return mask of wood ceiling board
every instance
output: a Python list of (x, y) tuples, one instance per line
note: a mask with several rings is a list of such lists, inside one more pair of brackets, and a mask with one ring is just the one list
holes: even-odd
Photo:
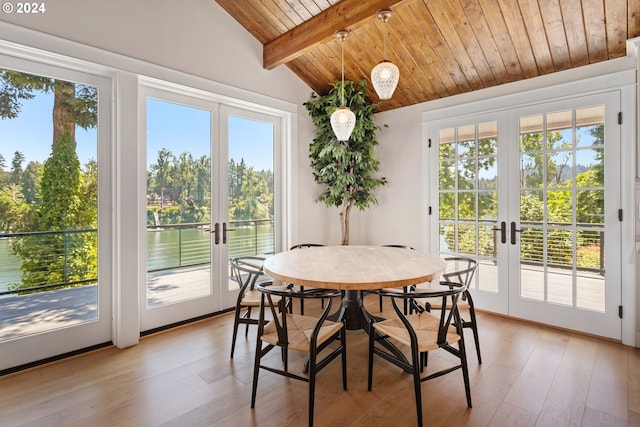
[(558, 0), (539, 0), (539, 8), (547, 38), (554, 68), (555, 71), (565, 70), (571, 68), (571, 61), (565, 31), (565, 27), (560, 6)]
[(583, 10), (583, 14), (586, 32), (586, 40), (589, 52), (589, 62), (592, 63), (603, 61), (608, 59), (607, 45), (604, 12), (604, 5), (602, 0), (582, 0)]
[(574, 67), (586, 65), (589, 63), (589, 55), (586, 40), (586, 35), (584, 26), (582, 4), (580, 0), (562, 0), (560, 4), (565, 30), (565, 34), (569, 51), (571, 66)]
[(607, 40), (608, 58), (611, 59), (623, 56), (626, 52), (627, 28), (627, 8), (626, 1), (616, 0), (605, 0), (605, 19)]
[(478, 0), (497, 48), (502, 58), (502, 61), (507, 71), (510, 81), (516, 81), (524, 78), (524, 74), (517, 55), (513, 42), (510, 37), (502, 12), (498, 3), (494, 0)]
[[(382, 58), (382, 30), (387, 32), (387, 58), (400, 68), (400, 82), (391, 100), (380, 101), (370, 84), (365, 94), (382, 111), (401, 107), (620, 57), (626, 55), (626, 40), (640, 36), (640, 0), (334, 0), (218, 0), (219, 4), (263, 45), (263, 60), (279, 42), (278, 63), (284, 63), (318, 94), (325, 95), (340, 77), (339, 49), (334, 36), (336, 30), (349, 27), (352, 31), (345, 50), (345, 78), (349, 80), (370, 79), (370, 71)], [(377, 9), (391, 6), (395, 14), (385, 26), (375, 18)]]

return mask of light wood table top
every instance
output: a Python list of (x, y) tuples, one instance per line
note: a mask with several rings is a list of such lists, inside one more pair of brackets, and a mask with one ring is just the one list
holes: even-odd
[(378, 246), (322, 246), (294, 250), (278, 253), (266, 259), (264, 263), (264, 271), (273, 278), (285, 282), (305, 286), (346, 290), (368, 290), (412, 285), (430, 281), (443, 273), (445, 269), (445, 262), (440, 256), (409, 249)]

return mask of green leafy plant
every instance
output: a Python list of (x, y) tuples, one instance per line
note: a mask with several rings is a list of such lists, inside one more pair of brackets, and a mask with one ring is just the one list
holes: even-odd
[(339, 214), (342, 234), (342, 245), (349, 245), (349, 215), (353, 206), (363, 210), (378, 202), (373, 193), (375, 189), (388, 183), (385, 177), (377, 178), (373, 174), (378, 171), (380, 162), (375, 158), (375, 148), (378, 143), (376, 133), (380, 128), (374, 124), (374, 115), (375, 105), (366, 100), (365, 91), (368, 82), (364, 79), (355, 83), (351, 81), (344, 81), (344, 95), (345, 103), (356, 115), (355, 127), (348, 141), (338, 141), (331, 127), (330, 116), (341, 104), (342, 82), (337, 82), (326, 96), (320, 96), (312, 92), (311, 99), (304, 104), (310, 115), (316, 128), (316, 136), (310, 146), (310, 156), (314, 178), (317, 183), (324, 185), (324, 189), (316, 201), (323, 201), (328, 206), (334, 206), (341, 209)]

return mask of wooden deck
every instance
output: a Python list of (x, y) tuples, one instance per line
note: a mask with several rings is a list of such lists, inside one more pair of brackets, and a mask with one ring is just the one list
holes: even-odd
[[(89, 285), (74, 288), (0, 298), (0, 342), (51, 330), (64, 328), (97, 319), (97, 312), (98, 290), (97, 285)], [(184, 269), (178, 272), (163, 272), (151, 274), (148, 279), (147, 303), (150, 308), (207, 295), (210, 291), (209, 272), (209, 267)]]

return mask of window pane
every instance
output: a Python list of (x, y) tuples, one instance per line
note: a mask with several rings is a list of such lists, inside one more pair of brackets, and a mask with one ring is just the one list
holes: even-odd
[[(0, 100), (0, 214), (0, 341), (98, 320), (98, 288), (97, 201), (98, 188), (97, 129), (98, 91), (94, 86), (2, 69), (0, 73), (0, 86), (8, 89)], [(63, 117), (54, 129), (52, 116)], [(15, 95), (22, 91), (28, 94), (22, 98)]]
[(151, 308), (210, 295), (211, 291), (210, 270), (210, 205), (211, 201), (210, 174), (210, 111), (149, 98), (147, 104), (147, 306)]
[(273, 173), (274, 145), (274, 124), (240, 117), (229, 116), (229, 217), (231, 228), (229, 235), (229, 246), (230, 256), (266, 254), (275, 253), (274, 200), (274, 177)]

